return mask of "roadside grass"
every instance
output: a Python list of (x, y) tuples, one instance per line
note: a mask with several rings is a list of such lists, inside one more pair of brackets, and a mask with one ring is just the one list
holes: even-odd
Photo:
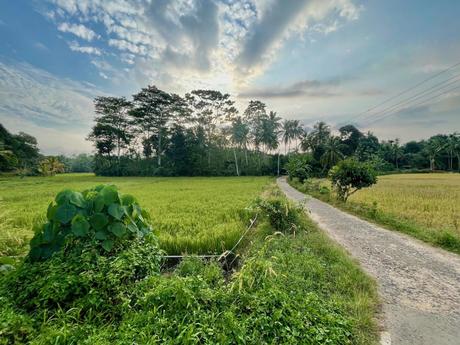
[(423, 241), (450, 251), (460, 254), (460, 174), (401, 174), (380, 176), (376, 185), (359, 191), (352, 195), (346, 203), (337, 200), (331, 189), (330, 182), (324, 179), (313, 179), (303, 184), (293, 180), (289, 182), (292, 186), (301, 191), (355, 215), (383, 226), (389, 229), (400, 231)]
[(116, 184), (121, 192), (135, 195), (139, 202), (150, 213), (154, 229), (159, 238), (161, 247), (169, 254), (194, 253), (220, 253), (232, 247), (246, 227), (249, 218), (245, 209), (254, 198), (261, 193), (271, 179), (267, 177), (220, 177), (194, 178), (106, 177), (97, 177), (91, 174), (65, 174), (52, 177), (0, 177), (0, 256), (14, 256), (23, 254), (28, 248), (28, 241), (33, 234), (32, 227), (35, 222), (44, 222), (47, 206), (59, 191), (67, 188), (79, 191), (101, 184)]
[(264, 196), (278, 200), (281, 207), (274, 209), (275, 217), (284, 218), (278, 224), (294, 223), (278, 232), (272, 226), (271, 215), (259, 212), (257, 228), (250, 232), (239, 250), (241, 265), (225, 275), (219, 263), (190, 258), (183, 261), (174, 270), (139, 281), (129, 288), (129, 298), (123, 298), (119, 306), (121, 318), (105, 321), (92, 313), (80, 314), (78, 306), (68, 310), (37, 310), (30, 316), (8, 299), (8, 293), (0, 289), (0, 319), (4, 320), (0, 325), (0, 334), (17, 337), (17, 343), (26, 342), (33, 344), (125, 344), (129, 343), (148, 344), (345, 344), (369, 345), (378, 343), (378, 329), (375, 317), (379, 305), (375, 284), (348, 255), (309, 220), (303, 211), (290, 205), (275, 186), (264, 191)]

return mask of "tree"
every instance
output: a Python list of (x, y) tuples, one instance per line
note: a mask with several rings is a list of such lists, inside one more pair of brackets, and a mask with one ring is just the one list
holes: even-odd
[(376, 172), (369, 164), (361, 162), (354, 158), (348, 158), (341, 161), (329, 171), (329, 176), (339, 199), (346, 202), (349, 197), (357, 191), (363, 188), (371, 186), (377, 182)]
[[(234, 118), (230, 130), (230, 140), (240, 151), (243, 147), (245, 149), (245, 153), (246, 165), (248, 164), (247, 157), (247, 153), (246, 151), (248, 142), (249, 128), (247, 124), (243, 120), (239, 115), (238, 117)], [(237, 157), (235, 147), (233, 149), (236, 168), (237, 175), (239, 176), (239, 169)]]
[(193, 110), (194, 116), (193, 120), (204, 129), (206, 136), (208, 155), (208, 165), (211, 166), (211, 148), (218, 134), (219, 125), (221, 125), (232, 120), (237, 113), (234, 102), (228, 93), (223, 94), (219, 91), (211, 90), (194, 90), (190, 93), (186, 94), (185, 98)]
[(330, 136), (327, 140), (324, 146), (325, 151), (321, 157), (320, 161), (325, 171), (329, 169), (338, 163), (344, 156), (343, 152), (344, 146), (343, 142), (340, 137)]
[(355, 152), (356, 157), (361, 161), (366, 161), (370, 160), (377, 155), (380, 148), (380, 145), (377, 137), (370, 132), (362, 136), (359, 140), (358, 145)]
[(453, 160), (455, 153), (457, 149), (458, 143), (460, 139), (460, 135), (458, 133), (454, 133), (449, 135), (448, 134), (446, 141), (445, 148), (448, 154), (448, 168), (451, 172), (453, 169)]
[(436, 159), (440, 152), (443, 150), (444, 146), (442, 142), (437, 138), (430, 138), (425, 146), (424, 151), (424, 152), (429, 158), (430, 166), (430, 170), (434, 172)]
[(302, 183), (309, 178), (312, 169), (311, 165), (312, 157), (310, 154), (295, 154), (290, 156), (289, 155), (289, 159), (285, 166), (287, 172), (290, 179), (297, 178)]
[[(282, 134), (283, 132), (282, 138), (285, 145), (285, 155), (286, 153), (286, 149), (287, 147), (287, 152), (290, 152), (290, 145), (293, 140), (297, 140), (301, 137), (304, 132), (299, 120), (285, 120), (282, 124)], [(297, 149), (297, 145), (296, 143), (296, 147)]]
[(360, 140), (364, 135), (353, 125), (346, 125), (339, 128), (340, 136), (341, 140), (343, 144), (342, 149), (344, 155), (349, 156), (353, 155), (358, 147)]
[(130, 141), (133, 136), (130, 130), (132, 122), (129, 116), (129, 112), (132, 104), (123, 97), (97, 97), (94, 101), (96, 115), (95, 119), (96, 123), (88, 137), (88, 138), (95, 143), (97, 151), (101, 155), (106, 155), (110, 157), (114, 150), (117, 158), (118, 167), (120, 164), (120, 158), (123, 150), (129, 145)]
[(258, 151), (263, 141), (263, 130), (264, 121), (267, 117), (266, 110), (266, 105), (259, 101), (255, 100), (251, 100), (248, 106), (243, 113), (245, 120), (249, 125), (250, 129), (250, 138), (255, 147), (256, 151)]
[(134, 107), (131, 113), (136, 119), (140, 127), (144, 132), (144, 138), (143, 142), (144, 148), (144, 153), (151, 153), (149, 146), (154, 142), (152, 146), (155, 147), (158, 167), (161, 167), (161, 159), (165, 145), (164, 141), (173, 120), (180, 122), (185, 120), (188, 116), (190, 111), (185, 102), (181, 97), (175, 94), (170, 94), (157, 88), (156, 86), (149, 86), (144, 88), (137, 94), (133, 95)]
[(39, 173), (43, 175), (44, 176), (53, 176), (57, 174), (57, 173), (61, 173), (65, 172), (65, 167), (63, 163), (61, 163), (57, 157), (50, 156), (40, 162), (39, 165), (38, 169)]
[(309, 150), (313, 152), (317, 150), (317, 148), (324, 145), (331, 134), (330, 127), (324, 122), (320, 121), (314, 125), (313, 130), (307, 134), (301, 144), (302, 147), (305, 151)]
[(397, 138), (394, 140), (390, 140), (389, 142), (391, 150), (392, 155), (394, 160), (394, 163), (397, 170), (399, 167), (398, 165), (399, 159), (402, 155), (403, 152), (399, 144), (399, 139)]

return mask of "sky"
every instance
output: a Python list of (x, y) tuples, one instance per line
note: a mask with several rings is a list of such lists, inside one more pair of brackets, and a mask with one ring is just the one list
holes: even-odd
[(93, 123), (93, 97), (103, 95), (130, 96), (149, 84), (181, 95), (194, 89), (215, 89), (232, 94), (240, 111), (252, 99), (259, 99), (283, 118), (300, 120), (308, 128), (318, 121), (325, 121), (336, 129), (351, 122), (363, 131), (371, 131), (382, 139), (400, 138), (402, 142), (460, 130), (460, 1), (454, 0), (204, 0), (0, 0), (0, 123), (14, 133), (22, 131), (36, 136), (43, 154), (72, 154), (93, 151), (91, 143), (85, 140)]

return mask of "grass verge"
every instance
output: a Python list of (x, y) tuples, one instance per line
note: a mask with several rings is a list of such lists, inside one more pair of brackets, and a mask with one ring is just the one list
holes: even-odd
[(460, 235), (457, 231), (450, 229), (436, 229), (424, 226), (416, 222), (388, 212), (386, 212), (379, 208), (377, 203), (367, 204), (351, 201), (343, 202), (337, 199), (331, 191), (319, 182), (307, 182), (303, 184), (296, 180), (288, 180), (288, 183), (293, 187), (302, 192), (310, 195), (320, 200), (328, 203), (344, 211), (382, 226), (390, 230), (395, 230), (409, 235), (430, 244), (458, 254), (460, 254)]

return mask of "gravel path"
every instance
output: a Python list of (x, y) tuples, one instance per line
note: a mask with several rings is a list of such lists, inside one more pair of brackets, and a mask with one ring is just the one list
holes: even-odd
[(348, 250), (350, 254), (358, 260), (363, 268), (376, 279), (383, 302), (384, 322), (385, 331), (382, 333), (381, 344), (403, 345), (460, 345), (460, 256), (430, 246), (403, 234), (387, 230), (343, 212), (325, 203), (301, 193), (288, 185), (284, 178), (279, 178), (277, 182), (288, 198), (297, 201), (306, 200), (306, 206), (310, 212), (311, 218), (335, 240)]

